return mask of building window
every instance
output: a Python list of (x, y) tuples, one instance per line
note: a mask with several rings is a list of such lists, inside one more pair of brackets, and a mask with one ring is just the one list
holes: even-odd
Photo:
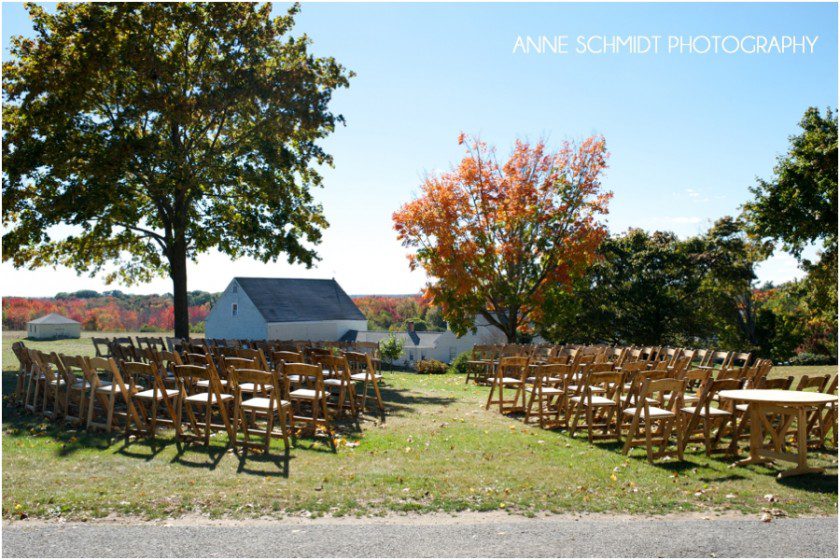
[(234, 284), (232, 288), (232, 293), (238, 293), (238, 284)]
[(412, 350), (411, 349), (408, 353), (409, 362), (410, 361), (414, 361), (414, 354)]
[(237, 316), (238, 312), (238, 304), (234, 303), (233, 305), (232, 303), (232, 316)]
[(454, 347), (449, 347), (449, 358), (450, 362), (452, 359), (453, 361), (456, 356), (456, 348)]

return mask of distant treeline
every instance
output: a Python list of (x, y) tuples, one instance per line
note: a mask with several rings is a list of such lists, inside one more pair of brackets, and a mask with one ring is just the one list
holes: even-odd
[[(3, 299), (2, 314), (2, 325), (4, 330), (25, 330), (27, 322), (53, 312), (81, 322), (85, 331), (122, 331), (145, 332), (171, 331), (174, 327), (173, 299), (171, 294), (157, 295), (139, 295), (127, 294), (118, 290), (99, 292), (91, 290), (82, 290), (74, 292), (61, 292), (50, 298), (7, 297)], [(404, 330), (407, 321), (413, 321), (416, 330), (445, 330), (446, 326), (438, 310), (422, 300), (419, 295), (406, 296), (354, 296), (353, 299), (367, 318), (369, 328), (377, 330)], [(188, 293), (191, 330), (195, 332), (203, 332), (207, 315), (220, 294), (201, 291), (193, 291)]]
[[(73, 293), (61, 292), (52, 298), (37, 298), (7, 297), (3, 299), (2, 314), (2, 325), (4, 330), (25, 330), (27, 322), (50, 313), (57, 313), (80, 322), (85, 331), (141, 331), (146, 332), (171, 331), (174, 327), (173, 299), (171, 294), (157, 295), (131, 295), (117, 290), (100, 293), (92, 290), (82, 290)], [(204, 331), (204, 321), (218, 295), (200, 291), (189, 292), (189, 312), (192, 331), (200, 332)]]

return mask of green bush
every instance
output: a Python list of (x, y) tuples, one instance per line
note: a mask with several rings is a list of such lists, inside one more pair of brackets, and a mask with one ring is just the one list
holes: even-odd
[(425, 374), (443, 374), (448, 371), (448, 367), (445, 363), (435, 360), (422, 360), (418, 362), (416, 368), (418, 373)]
[(472, 359), (472, 353), (468, 351), (460, 354), (452, 361), (451, 368), (453, 372), (463, 374), (467, 373), (467, 369), (468, 367), (467, 362)]
[(831, 356), (827, 355), (804, 352), (797, 355), (790, 359), (790, 364), (793, 365), (801, 366), (822, 365), (837, 365), (837, 358), (832, 358)]

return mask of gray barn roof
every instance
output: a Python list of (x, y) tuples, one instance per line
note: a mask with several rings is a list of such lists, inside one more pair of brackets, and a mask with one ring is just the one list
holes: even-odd
[(421, 348), (435, 348), (437, 345), (437, 340), (447, 332), (443, 331), (415, 331), (411, 332), (403, 331), (365, 331), (349, 330), (339, 340), (343, 342), (354, 342), (362, 339), (367, 342), (378, 342), (388, 337), (393, 334), (397, 339), (402, 339), (406, 347)]
[(343, 290), (334, 279), (253, 278), (236, 277), (234, 279), (241, 287), (257, 308), (267, 323), (337, 320), (365, 320), (365, 317), (352, 300)]
[(62, 324), (80, 324), (79, 322), (63, 316), (56, 313), (51, 313), (41, 317), (28, 322), (28, 324), (51, 324), (55, 325)]

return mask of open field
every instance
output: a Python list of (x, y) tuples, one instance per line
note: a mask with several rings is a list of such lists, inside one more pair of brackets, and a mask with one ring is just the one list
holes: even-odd
[[(86, 519), (114, 514), (158, 518), (197, 514), (215, 517), (253, 518), (289, 515), (347, 515), (404, 512), (505, 510), (528, 515), (544, 512), (611, 512), (651, 514), (736, 511), (754, 513), (772, 507), (777, 515), (834, 514), (837, 508), (836, 453), (812, 453), (813, 464), (832, 466), (826, 474), (777, 480), (772, 469), (756, 466), (730, 469), (728, 460), (707, 458), (703, 453), (689, 449), (684, 462), (666, 461), (650, 466), (639, 449), (624, 457), (614, 443), (590, 445), (583, 439), (524, 425), (521, 421), (484, 410), (487, 388), (464, 385), (462, 376), (426, 376), (387, 372), (383, 396), (391, 408), (385, 423), (366, 417), (360, 433), (343, 426), (343, 441), (337, 455), (308, 439), (293, 450), (288, 479), (275, 461), (280, 451), (269, 459), (253, 454), (244, 459), (224, 449), (225, 435), (207, 449), (195, 446), (180, 452), (168, 433), (153, 448), (146, 442), (107, 441), (103, 435), (71, 430), (21, 414), (7, 402), (17, 364), (10, 350), (12, 336), (3, 336), (3, 516), (8, 519), (24, 513), (31, 517)], [(35, 347), (65, 352), (93, 354), (89, 339), (35, 343)], [(776, 368), (772, 375), (834, 373), (835, 367)]]

